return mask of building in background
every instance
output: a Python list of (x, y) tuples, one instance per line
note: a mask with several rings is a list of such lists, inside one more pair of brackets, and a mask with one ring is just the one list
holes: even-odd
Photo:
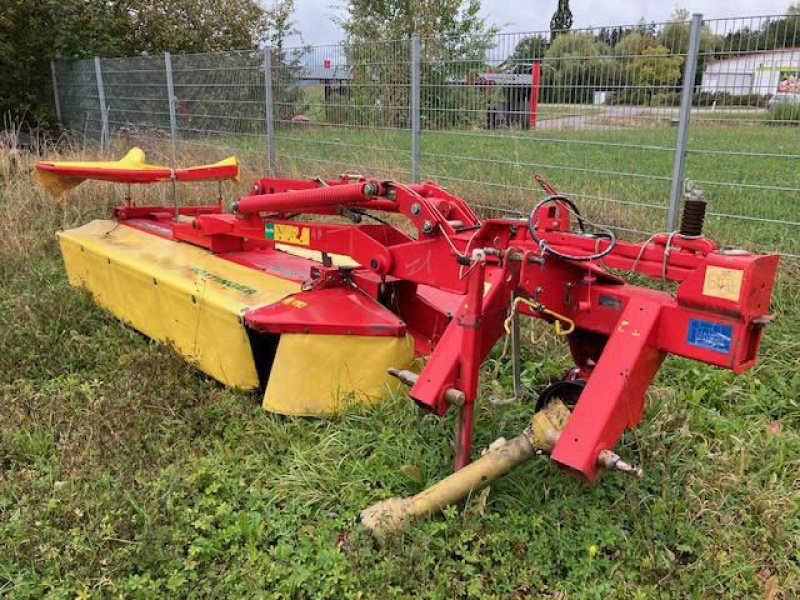
[(780, 92), (800, 92), (800, 48), (775, 49), (730, 56), (723, 59), (707, 62), (703, 70), (701, 92), (726, 92), (732, 95), (755, 94), (765, 95)]

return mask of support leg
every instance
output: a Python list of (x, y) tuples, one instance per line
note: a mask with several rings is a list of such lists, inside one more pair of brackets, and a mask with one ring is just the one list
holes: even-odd
[(463, 330), (463, 345), (459, 371), (459, 386), (465, 395), (465, 403), (460, 409), (455, 432), (455, 471), (460, 469), (470, 463), (470, 456), (474, 410), (474, 404), (477, 397), (480, 369), (482, 358), (482, 347), (481, 330), (483, 310), (483, 288), (485, 277), (485, 263), (481, 260), (471, 271), (465, 302), (464, 312), (458, 320), (458, 324)]
[(472, 436), (474, 409), (474, 402), (469, 401), (460, 407), (458, 418), (456, 418), (455, 433), (454, 469), (457, 471), (470, 464), (470, 456), (472, 441)]

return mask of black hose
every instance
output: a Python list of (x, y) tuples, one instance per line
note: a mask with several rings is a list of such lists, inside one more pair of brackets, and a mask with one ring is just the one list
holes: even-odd
[(573, 201), (565, 196), (557, 194), (548, 196), (538, 203), (532, 210), (528, 219), (528, 229), (532, 238), (537, 244), (543, 253), (548, 252), (563, 259), (575, 261), (588, 261), (597, 260), (609, 254), (614, 248), (616, 244), (616, 237), (612, 230), (606, 227), (599, 226), (602, 231), (600, 231), (594, 235), (607, 239), (609, 243), (608, 247), (601, 251), (588, 255), (571, 255), (557, 250), (549, 246), (546, 241), (540, 239), (536, 233), (534, 223), (534, 218), (538, 210), (545, 205), (552, 202), (561, 202), (566, 203), (571, 211), (577, 218), (579, 227), (582, 233), (585, 233), (584, 219), (580, 214), (579, 210)]

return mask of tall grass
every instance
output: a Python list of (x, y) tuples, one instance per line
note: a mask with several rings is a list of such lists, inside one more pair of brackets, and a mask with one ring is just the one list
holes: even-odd
[(787, 102), (783, 102), (777, 104), (770, 109), (767, 114), (767, 122), (771, 124), (797, 125), (800, 124), (800, 103)]

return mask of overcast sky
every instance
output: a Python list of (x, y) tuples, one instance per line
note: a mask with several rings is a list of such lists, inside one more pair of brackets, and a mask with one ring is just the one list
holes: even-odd
[[(791, 0), (761, 0), (757, 3), (747, 0), (693, 0), (685, 2), (675, 2), (656, 0), (572, 0), (570, 4), (574, 20), (573, 27), (633, 24), (643, 17), (648, 21), (662, 22), (668, 19), (677, 6), (684, 7), (693, 12), (699, 12), (708, 18), (779, 14), (784, 13)], [(549, 29), (549, 21), (557, 5), (557, 0), (531, 0), (525, 1), (503, 0), (482, 0), (483, 12), (487, 22), (499, 25), (503, 31), (515, 32), (545, 30)], [(340, 3), (333, 0), (296, 0), (295, 20), (305, 43), (314, 44), (334, 43), (341, 39), (341, 32), (333, 21), (333, 17), (341, 14)]]

